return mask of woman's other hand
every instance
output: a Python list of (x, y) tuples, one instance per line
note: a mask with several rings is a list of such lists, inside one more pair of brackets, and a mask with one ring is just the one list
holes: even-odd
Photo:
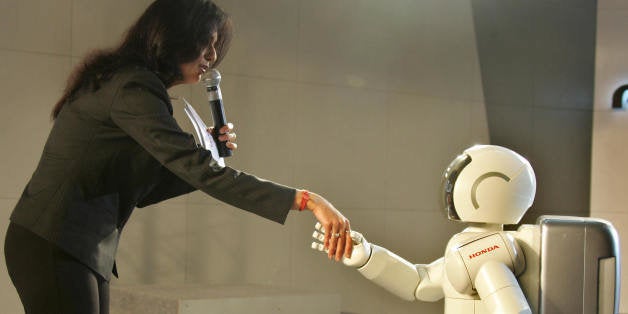
[[(237, 149), (237, 144), (234, 142), (236, 138), (236, 133), (233, 132), (233, 124), (231, 123), (227, 123), (227, 125), (223, 126), (219, 131), (219, 133), (218, 140), (222, 142), (226, 142), (226, 146), (230, 149), (233, 150)], [(214, 131), (214, 127), (208, 127), (207, 130), (210, 134), (211, 135), (213, 135)]]
[[(353, 245), (350, 235), (350, 221), (342, 215), (331, 203), (321, 196), (317, 194), (303, 190), (298, 190), (295, 199), (295, 208), (301, 208), (311, 210), (316, 218), (322, 226), (325, 235), (323, 243), (330, 259), (334, 258), (336, 261), (340, 261), (344, 255), (346, 258), (350, 258), (352, 253)], [(306, 203), (302, 205), (305, 196)]]

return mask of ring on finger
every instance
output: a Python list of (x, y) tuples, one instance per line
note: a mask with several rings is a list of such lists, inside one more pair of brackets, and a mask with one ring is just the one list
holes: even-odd
[(340, 233), (334, 233), (332, 234), (334, 238), (339, 238), (340, 237)]

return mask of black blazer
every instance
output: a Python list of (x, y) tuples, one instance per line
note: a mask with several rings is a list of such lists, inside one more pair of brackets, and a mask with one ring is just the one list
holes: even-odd
[(96, 91), (84, 91), (65, 104), (55, 121), (35, 172), (23, 192), (11, 216), (11, 221), (24, 227), (57, 245), (107, 279), (112, 271), (120, 233), (135, 207), (146, 206), (199, 189), (221, 201), (283, 224), (294, 201), (296, 190), (227, 167), (220, 168), (209, 152), (196, 145), (193, 136), (181, 130), (172, 115), (172, 107), (165, 86), (153, 72), (137, 67), (130, 67), (119, 71)]

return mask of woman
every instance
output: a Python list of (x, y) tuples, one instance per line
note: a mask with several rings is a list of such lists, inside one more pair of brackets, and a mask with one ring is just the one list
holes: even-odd
[[(134, 208), (146, 206), (199, 189), (219, 200), (283, 224), (290, 209), (310, 210), (326, 229), (325, 243), (331, 258), (340, 259), (351, 254), (352, 247), (349, 235), (349, 221), (331, 204), (319, 195), (273, 183), (230, 168), (219, 167), (209, 152), (196, 145), (192, 136), (182, 131), (172, 116), (172, 107), (166, 90), (174, 85), (197, 83), (204, 72), (218, 65), (227, 51), (231, 35), (231, 22), (225, 13), (209, 0), (156, 0), (130, 29), (118, 48), (108, 51), (100, 51), (87, 58), (72, 74), (64, 93), (53, 109), (54, 125), (45, 146), (38, 166), (13, 211), (5, 242), (7, 268), (27, 313), (108, 313), (109, 276), (116, 273), (114, 259), (120, 233)], [(220, 129), (220, 140), (235, 150), (235, 136), (230, 125)]]

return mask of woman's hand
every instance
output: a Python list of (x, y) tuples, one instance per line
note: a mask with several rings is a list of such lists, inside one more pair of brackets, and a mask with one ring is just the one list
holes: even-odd
[[(237, 149), (237, 144), (233, 141), (236, 139), (236, 135), (233, 131), (233, 124), (231, 123), (227, 123), (227, 125), (223, 126), (219, 131), (219, 133), (218, 140), (222, 142), (226, 142), (226, 146), (230, 149), (233, 150)], [(212, 136), (214, 132), (214, 127), (208, 127), (207, 130)]]
[[(350, 225), (349, 220), (342, 215), (331, 203), (321, 196), (315, 193), (307, 192), (309, 195), (309, 199), (306, 204), (305, 209), (311, 210), (316, 218), (322, 226), (324, 233), (324, 239), (323, 243), (330, 259), (335, 258), (336, 261), (340, 261), (344, 255), (346, 258), (350, 258), (353, 250), (353, 244), (350, 235)], [(295, 199), (295, 208), (299, 208), (303, 197), (306, 192), (302, 190), (298, 190)]]

